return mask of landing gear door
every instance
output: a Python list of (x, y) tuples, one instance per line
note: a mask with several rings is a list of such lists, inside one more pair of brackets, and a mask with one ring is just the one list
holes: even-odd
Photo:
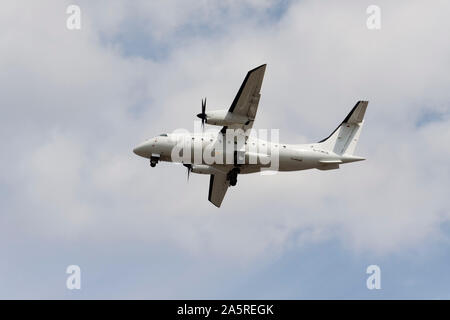
[(234, 153), (234, 164), (237, 165), (245, 164), (245, 150), (236, 150)]

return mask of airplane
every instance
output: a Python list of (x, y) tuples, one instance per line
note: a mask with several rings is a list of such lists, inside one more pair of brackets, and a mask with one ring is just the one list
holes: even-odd
[[(206, 112), (206, 99), (202, 99), (201, 110), (197, 117), (201, 119), (202, 129), (205, 123), (210, 125), (223, 126), (219, 132), (183, 133), (161, 134), (145, 141), (133, 149), (134, 153), (149, 160), (152, 168), (160, 161), (181, 163), (187, 168), (188, 178), (190, 173), (205, 174), (210, 175), (208, 200), (217, 207), (220, 207), (229, 187), (237, 185), (237, 175), (255, 173), (270, 168), (271, 160), (275, 159), (278, 163), (274, 171), (296, 171), (310, 169), (329, 170), (338, 169), (341, 164), (365, 160), (365, 158), (353, 155), (359, 138), (363, 124), (368, 101), (358, 101), (345, 118), (329, 136), (316, 143), (302, 144), (285, 144), (258, 138), (251, 134), (259, 103), (262, 84), (266, 68), (266, 63), (249, 71), (245, 78), (228, 110), (221, 110)], [(213, 162), (205, 157), (195, 158), (193, 154), (206, 154), (206, 150), (210, 150), (217, 161)], [(180, 140), (184, 143), (185, 149), (179, 150)], [(186, 146), (186, 142), (191, 143)]]

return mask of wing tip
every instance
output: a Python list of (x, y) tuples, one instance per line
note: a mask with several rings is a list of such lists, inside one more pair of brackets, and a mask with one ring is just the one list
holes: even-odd
[(229, 112), (233, 112), (239, 98), (249, 78), (252, 73), (257, 71), (260, 69), (264, 70), (263, 71), (264, 74), (265, 72), (265, 68), (267, 64), (263, 64), (249, 71), (248, 72), (245, 78), (240, 87), (238, 92), (235, 97), (229, 109)]
[(216, 208), (220, 208), (221, 204), (217, 204), (213, 202), (210, 200), (209, 200)]

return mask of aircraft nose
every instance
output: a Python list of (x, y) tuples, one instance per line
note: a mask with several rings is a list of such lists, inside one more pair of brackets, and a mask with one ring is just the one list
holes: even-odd
[(146, 143), (141, 143), (133, 149), (133, 152), (137, 155), (143, 157), (145, 157), (148, 152), (148, 144)]

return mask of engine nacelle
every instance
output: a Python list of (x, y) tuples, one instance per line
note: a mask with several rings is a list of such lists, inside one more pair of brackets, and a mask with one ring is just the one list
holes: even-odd
[(213, 167), (212, 167), (208, 165), (198, 164), (199, 165), (194, 164), (193, 163), (191, 172), (201, 174), (215, 174), (219, 173), (219, 171)]
[(206, 113), (206, 123), (208, 124), (222, 126), (228, 126), (236, 124), (243, 125), (249, 124), (253, 119), (248, 118), (248, 117), (231, 113), (226, 110), (216, 110), (218, 111), (213, 111)]

